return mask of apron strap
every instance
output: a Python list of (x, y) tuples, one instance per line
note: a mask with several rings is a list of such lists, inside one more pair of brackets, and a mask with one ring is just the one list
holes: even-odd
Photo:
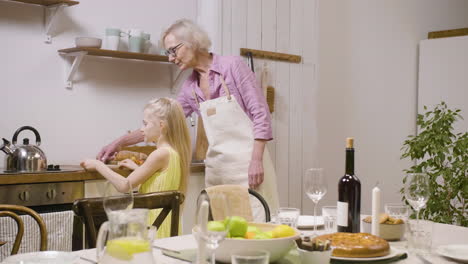
[(231, 100), (231, 95), (229, 90), (225, 82), (224, 78), (220, 75), (219, 74), (219, 78), (221, 82), (226, 94), (228, 98), (228, 100)]
[[(228, 100), (231, 100), (231, 95), (229, 90), (225, 82), (224, 78), (220, 75), (219, 74), (219, 78), (222, 84), (222, 86), (227, 96)], [(198, 107), (200, 107), (199, 101), (195, 91), (196, 90), (192, 89), (192, 94)]]
[(200, 107), (199, 101), (194, 89), (192, 89), (192, 94), (198, 107)]

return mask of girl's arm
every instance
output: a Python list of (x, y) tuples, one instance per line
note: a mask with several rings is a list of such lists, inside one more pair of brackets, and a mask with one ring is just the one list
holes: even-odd
[(143, 141), (144, 137), (142, 133), (139, 129), (137, 129), (120, 137), (109, 144), (103, 147), (96, 157), (96, 159), (106, 162), (111, 159), (114, 154), (121, 148), (127, 146), (136, 144)]
[[(168, 163), (169, 159), (169, 152), (166, 148), (161, 148), (156, 150), (151, 153), (143, 164), (137, 168), (126, 178), (130, 181), (132, 188), (137, 186), (143, 183), (156, 172), (166, 167)], [(88, 170), (97, 170), (99, 173), (113, 184), (119, 192), (125, 192), (129, 191), (126, 182), (125, 177), (115, 172), (102, 162), (98, 160), (93, 160), (89, 159), (82, 162), (81, 166)]]

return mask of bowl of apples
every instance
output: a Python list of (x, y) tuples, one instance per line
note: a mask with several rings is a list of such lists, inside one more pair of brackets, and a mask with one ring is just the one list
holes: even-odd
[[(269, 262), (274, 262), (286, 255), (295, 245), (295, 240), (299, 238), (300, 234), (298, 230), (286, 225), (281, 225), (269, 223), (262, 223), (248, 222), (242, 217), (234, 216), (221, 221), (209, 221), (206, 229), (214, 231), (225, 229), (225, 225), (229, 225), (226, 237), (219, 245), (215, 253), (216, 261), (227, 263), (231, 263), (231, 256), (233, 252), (240, 251), (247, 249), (252, 250), (261, 250), (270, 252)], [(194, 228), (193, 232), (196, 237), (197, 230)]]

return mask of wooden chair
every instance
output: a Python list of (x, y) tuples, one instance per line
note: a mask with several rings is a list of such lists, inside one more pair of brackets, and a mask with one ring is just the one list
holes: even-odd
[[(17, 254), (23, 237), (24, 231), (24, 222), (20, 217), (18, 213), (22, 213), (31, 216), (37, 223), (39, 227), (40, 231), (40, 251), (44, 251), (47, 250), (47, 231), (46, 226), (41, 216), (31, 209), (30, 208), (18, 205), (14, 205), (0, 204), (0, 217), (10, 217), (17, 223), (18, 230), (13, 246), (11, 253), (11, 255)], [(0, 241), (0, 246), (7, 243)]]
[[(143, 194), (134, 194), (134, 208), (162, 209), (160, 213), (152, 225), (153, 225), (159, 228), (170, 212), (171, 214), (171, 227), (170, 236), (177, 236), (179, 231), (179, 224), (180, 206), (184, 200), (184, 195), (178, 191), (166, 191)], [(103, 197), (98, 198), (88, 198), (76, 200), (73, 205), (73, 210), (75, 214), (81, 218), (85, 226), (87, 248), (92, 248), (96, 247), (97, 232), (102, 224), (108, 219), (103, 207)]]

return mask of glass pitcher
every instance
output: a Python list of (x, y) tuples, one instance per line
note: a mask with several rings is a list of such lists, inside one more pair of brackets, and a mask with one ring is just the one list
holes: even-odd
[[(154, 264), (151, 245), (156, 233), (156, 227), (152, 226), (148, 230), (147, 223), (149, 209), (129, 209), (109, 212), (108, 215), (109, 220), (102, 224), (97, 237), (97, 245), (96, 249), (98, 262), (102, 264)], [(103, 246), (105, 242), (106, 247)]]

